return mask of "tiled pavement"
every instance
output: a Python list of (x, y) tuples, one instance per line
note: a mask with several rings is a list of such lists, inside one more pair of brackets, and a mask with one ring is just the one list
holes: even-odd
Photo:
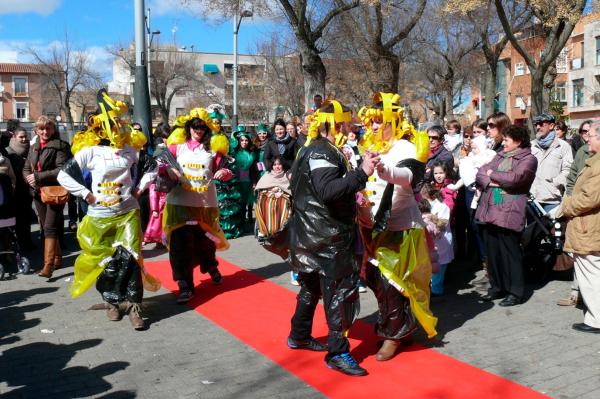
[[(110, 398), (310, 398), (323, 396), (312, 388), (186, 306), (176, 305), (172, 294), (164, 290), (146, 296), (144, 308), (151, 327), (146, 331), (138, 332), (131, 329), (126, 318), (118, 323), (107, 322), (103, 310), (88, 310), (101, 299), (93, 289), (80, 298), (73, 300), (68, 296), (68, 280), (72, 275), (72, 267), (58, 270), (49, 282), (34, 275), (20, 276), (15, 280), (0, 282), (0, 393), (2, 397), (45, 398), (95, 397)], [(576, 332), (570, 329), (571, 324), (582, 320), (581, 310), (555, 306), (556, 299), (568, 293), (569, 282), (554, 281), (533, 290), (532, 295), (525, 304), (507, 309), (481, 301), (466, 283), (475, 276), (462, 265), (449, 270), (449, 291), (446, 296), (433, 299), (432, 309), (439, 318), (439, 337), (429, 342), (421, 332), (416, 337), (416, 341), (475, 366), (510, 379), (556, 398), (600, 398), (600, 337)], [(252, 236), (234, 240), (229, 251), (219, 254), (224, 258), (291, 290), (298, 289), (289, 284), (289, 271), (278, 258), (261, 249)], [(373, 322), (376, 305), (371, 293), (361, 295), (362, 306), (361, 317)], [(144, 251), (148, 261), (165, 255), (153, 251)], [(67, 266), (72, 264), (75, 253), (66, 258)], [(70, 247), (74, 246), (70, 235), (67, 242)]]

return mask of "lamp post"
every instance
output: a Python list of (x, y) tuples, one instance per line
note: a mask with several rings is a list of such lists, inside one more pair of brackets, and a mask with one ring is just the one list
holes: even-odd
[(145, 29), (146, 28), (147, 39), (148, 45), (146, 54), (147, 58), (148, 83), (149, 90), (151, 95), (151, 61), (150, 57), (152, 50), (152, 42), (154, 37), (161, 34), (160, 30), (151, 31), (150, 24), (150, 12), (151, 14), (150, 8), (147, 8), (146, 23)]
[(147, 56), (147, 52), (145, 32), (144, 0), (134, 0), (135, 45), (135, 73), (134, 96), (134, 105), (133, 122), (137, 122), (141, 124), (142, 130), (145, 133), (150, 149), (152, 144), (151, 135), (151, 116), (150, 101), (148, 83)]
[(244, 17), (252, 17), (254, 13), (250, 10), (243, 10), (240, 14), (239, 9), (239, 2), (238, 7), (234, 15), (234, 19), (233, 23), (234, 29), (233, 34), (234, 32), (234, 55), (233, 78), (233, 110), (232, 125), (232, 129), (235, 129), (238, 124), (237, 99), (237, 83), (238, 61), (238, 34), (241, 22)]

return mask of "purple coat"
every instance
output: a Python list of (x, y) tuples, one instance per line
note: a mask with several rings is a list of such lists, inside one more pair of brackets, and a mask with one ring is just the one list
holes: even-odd
[[(476, 183), (483, 192), (476, 213), (476, 219), (481, 222), (491, 224), (515, 231), (520, 232), (524, 229), (526, 212), (527, 196), (534, 180), (537, 168), (537, 160), (528, 147), (519, 150), (513, 158), (511, 171), (503, 172), (497, 170), (505, 155), (504, 151), (497, 154), (491, 162), (479, 168), (476, 178)], [(505, 192), (518, 196), (501, 204), (494, 204), (492, 187), (488, 187), (491, 182), (497, 183)], [(486, 172), (490, 169), (494, 171), (489, 177)]]

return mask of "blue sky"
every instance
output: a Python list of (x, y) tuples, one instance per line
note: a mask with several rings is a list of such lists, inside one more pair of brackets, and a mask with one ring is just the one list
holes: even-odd
[[(110, 78), (110, 55), (104, 50), (108, 46), (119, 44), (124, 45), (134, 41), (134, 0), (0, 0), (0, 61), (10, 61), (18, 47), (29, 46), (47, 48), (52, 42), (64, 40), (66, 30), (74, 48), (82, 50), (87, 49), (93, 56), (97, 68), (106, 78)], [(233, 52), (232, 20), (219, 24), (214, 20), (204, 21), (195, 15), (205, 15), (207, 10), (192, 9), (181, 6), (180, 0), (145, 0), (146, 7), (151, 9), (151, 30), (161, 30), (159, 40), (161, 44), (172, 44), (175, 39), (177, 46), (194, 46), (194, 51), (217, 52)], [(271, 22), (258, 18), (244, 19), (240, 30), (239, 41), (239, 53), (252, 53), (258, 41), (266, 37), (277, 27)], [(23, 55), (17, 55), (18, 62), (29, 62)]]

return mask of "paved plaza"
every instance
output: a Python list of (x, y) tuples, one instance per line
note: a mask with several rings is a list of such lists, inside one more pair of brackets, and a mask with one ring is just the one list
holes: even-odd
[[(93, 310), (94, 306), (101, 303), (98, 293), (92, 288), (79, 299), (71, 299), (68, 292), (76, 252), (65, 256), (66, 267), (57, 271), (50, 281), (32, 275), (20, 276), (15, 280), (0, 282), (0, 396), (8, 398), (68, 398), (72, 397), (125, 398), (310, 398), (324, 397), (320, 392), (189, 307), (175, 304), (175, 295), (165, 289), (146, 295), (143, 311), (150, 328), (142, 332), (134, 331), (126, 318), (117, 323), (107, 321), (103, 310)], [(507, 309), (481, 301), (467, 283), (476, 275), (463, 264), (448, 271), (448, 294), (432, 300), (432, 310), (439, 319), (438, 337), (429, 341), (421, 330), (415, 337), (416, 342), (474, 366), (531, 388), (554, 398), (576, 398), (595, 399), (600, 397), (600, 341), (597, 335), (580, 333), (571, 329), (571, 324), (582, 321), (581, 310), (556, 306), (555, 301), (569, 292), (569, 281), (554, 281), (533, 288), (525, 304)], [(281, 260), (260, 248), (252, 236), (231, 241), (231, 249), (220, 254), (226, 260), (292, 291), (298, 290), (289, 284), (289, 270)], [(371, 324), (375, 321), (376, 303), (372, 293), (361, 294), (361, 318)], [(143, 252), (147, 261), (166, 258), (164, 252), (149, 250)], [(69, 248), (75, 248), (73, 236), (68, 234), (66, 241)], [(287, 350), (283, 335), (279, 340), (282, 352)], [(402, 353), (390, 362), (403, 362)], [(324, 366), (314, 373), (327, 372)]]

